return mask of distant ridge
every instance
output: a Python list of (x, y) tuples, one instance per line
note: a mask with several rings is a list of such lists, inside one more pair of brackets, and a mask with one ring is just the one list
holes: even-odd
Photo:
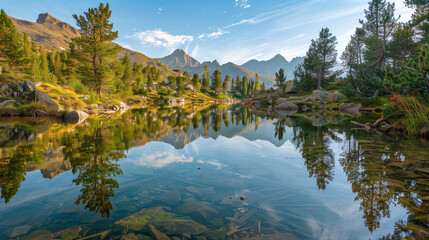
[(293, 77), (293, 71), (295, 70), (296, 66), (303, 62), (304, 58), (305, 57), (299, 57), (293, 58), (289, 63), (282, 55), (278, 54), (272, 58), (268, 60), (259, 61), (254, 59), (249, 61), (242, 65), (244, 67), (253, 71), (263, 74), (268, 75), (272, 75), (274, 76), (276, 72), (278, 72), (280, 68), (283, 68), (288, 79), (292, 79)]
[[(195, 73), (199, 74), (201, 78), (204, 73), (204, 66), (206, 65), (209, 67), (210, 75), (216, 70), (221, 71), (223, 80), (226, 75), (230, 75), (231, 78), (235, 78), (238, 74), (241, 78), (245, 76), (250, 79), (255, 79), (257, 73), (244, 67), (230, 62), (222, 65), (216, 60), (212, 61), (206, 61), (202, 63), (190, 56), (182, 49), (177, 49), (171, 54), (162, 58), (157, 59), (171, 68), (175, 70), (181, 69), (183, 71), (187, 71), (191, 76)], [(260, 78), (260, 83), (265, 82), (266, 86), (269, 87), (273, 86), (274, 82), (274, 76), (269, 76), (258, 73)]]

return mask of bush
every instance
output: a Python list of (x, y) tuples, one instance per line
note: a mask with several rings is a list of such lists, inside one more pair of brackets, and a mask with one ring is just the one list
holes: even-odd
[(399, 127), (405, 130), (408, 134), (417, 135), (422, 134), (426, 134), (429, 130), (429, 109), (423, 103), (423, 99), (416, 97), (404, 97), (397, 95), (391, 98), (392, 101), (383, 111), (384, 116), (393, 119), (399, 119), (396, 123)]

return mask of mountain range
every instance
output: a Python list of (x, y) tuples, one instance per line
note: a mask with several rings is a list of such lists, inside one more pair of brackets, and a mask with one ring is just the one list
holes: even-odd
[[(136, 62), (145, 66), (149, 65), (158, 67), (164, 75), (178, 75), (174, 70), (182, 69), (191, 75), (197, 72), (201, 77), (204, 72), (204, 65), (208, 66), (211, 74), (216, 70), (221, 71), (224, 78), (227, 74), (232, 78), (238, 76), (243, 77), (245, 76), (250, 79), (255, 79), (256, 73), (259, 74), (261, 85), (263, 81), (268, 88), (274, 85), (275, 78), (275, 74), (280, 68), (284, 68), (286, 76), (291, 79), (293, 75), (293, 71), (297, 65), (303, 61), (303, 57), (297, 57), (288, 62), (284, 57), (279, 54), (269, 60), (263, 61), (251, 60), (242, 65), (229, 62), (225, 64), (221, 64), (216, 60), (212, 61), (200, 62), (187, 54), (184, 50), (178, 49), (169, 55), (159, 59), (151, 58), (141, 53), (124, 48), (119, 52), (119, 59), (128, 54), (132, 64)], [(63, 22), (47, 13), (41, 13), (38, 17), (36, 22), (12, 18), (16, 26), (21, 33), (27, 33), (31, 40), (40, 44), (48, 49), (54, 49), (61, 51), (68, 48), (72, 38), (76, 38), (80, 35), (80, 31), (68, 23)]]
[(241, 66), (264, 75), (275, 75), (275, 73), (279, 71), (280, 68), (283, 68), (285, 71), (285, 76), (286, 74), (288, 80), (293, 78), (293, 71), (295, 70), (296, 66), (303, 62), (304, 58), (305, 57), (299, 57), (293, 58), (289, 63), (282, 55), (278, 54), (271, 59), (263, 61), (254, 60), (254, 59), (249, 61), (242, 65)]
[[(48, 49), (55, 48), (58, 52), (68, 48), (72, 38), (76, 38), (80, 35), (80, 31), (69, 24), (61, 21), (47, 13), (41, 13), (38, 17), (36, 22), (12, 18), (16, 26), (21, 33), (27, 33), (31, 40), (40, 44)], [(178, 75), (171, 68), (157, 60), (149, 57), (141, 53), (124, 48), (119, 53), (119, 57), (121, 58), (128, 54), (132, 64), (135, 62), (144, 66), (150, 65), (151, 66), (157, 66), (161, 71), (163, 73), (167, 75)]]
[(181, 69), (182, 71), (186, 71), (191, 75), (195, 73), (199, 74), (201, 76), (204, 72), (204, 66), (208, 65), (211, 75), (216, 69), (222, 72), (223, 76), (230, 75), (230, 77), (240, 76), (241, 77), (245, 76), (250, 79), (255, 79), (256, 73), (258, 73), (260, 78), (261, 83), (265, 82), (266, 86), (269, 87), (273, 86), (275, 81), (275, 74), (280, 68), (284, 68), (289, 80), (292, 78), (295, 67), (303, 61), (304, 57), (298, 57), (289, 62), (282, 56), (279, 54), (269, 60), (265, 61), (251, 60), (241, 66), (230, 62), (221, 65), (217, 60), (211, 61), (207, 61), (202, 63), (190, 56), (182, 49), (178, 49), (169, 55), (158, 59), (163, 63), (176, 70)]

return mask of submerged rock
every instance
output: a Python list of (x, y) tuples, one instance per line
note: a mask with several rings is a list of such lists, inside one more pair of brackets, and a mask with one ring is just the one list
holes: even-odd
[(172, 192), (167, 192), (160, 195), (154, 198), (153, 201), (155, 201), (171, 206), (175, 206), (179, 205), (181, 200), (180, 193), (177, 191), (170, 191)]
[(207, 227), (196, 222), (192, 220), (171, 219), (173, 220), (164, 220), (153, 222), (153, 224), (156, 228), (165, 233), (169, 235), (183, 235), (188, 233), (191, 235), (198, 235), (206, 231)]
[(144, 209), (136, 213), (122, 219), (116, 222), (114, 228), (123, 232), (127, 232), (128, 230), (135, 231), (142, 231), (150, 225), (148, 224), (153, 225), (156, 229), (169, 235), (183, 235), (184, 233), (188, 233), (192, 235), (198, 235), (205, 231), (208, 228), (188, 218), (183, 218), (178, 215), (173, 213), (167, 212), (161, 207), (155, 207), (157, 208)]
[(71, 228), (63, 230), (54, 234), (54, 237), (58, 237), (62, 239), (74, 239), (79, 237), (79, 234), (81, 231), (82, 230), (81, 227), (73, 227), (75, 228)]
[(149, 231), (153, 239), (158, 240), (170, 240), (170, 239), (165, 233), (161, 232), (154, 227), (153, 225), (149, 225)]
[(24, 240), (43, 240), (54, 239), (54, 234), (52, 232), (45, 230), (37, 230), (22, 238)]
[(15, 227), (13, 231), (10, 236), (12, 238), (14, 238), (28, 233), (32, 227), (31, 225), (25, 225), (21, 226)]

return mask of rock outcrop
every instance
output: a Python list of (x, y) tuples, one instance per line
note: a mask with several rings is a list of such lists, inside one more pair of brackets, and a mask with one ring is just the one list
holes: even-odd
[(339, 110), (341, 112), (353, 115), (359, 115), (360, 113), (361, 106), (360, 104), (348, 103), (344, 103), (340, 105)]
[(282, 103), (274, 107), (274, 110), (279, 111), (298, 111), (299, 109), (299, 108), (296, 104), (289, 102), (286, 102)]
[(64, 120), (66, 123), (75, 124), (79, 124), (86, 120), (89, 116), (88, 114), (82, 111), (74, 111), (72, 112), (66, 113), (64, 116)]

